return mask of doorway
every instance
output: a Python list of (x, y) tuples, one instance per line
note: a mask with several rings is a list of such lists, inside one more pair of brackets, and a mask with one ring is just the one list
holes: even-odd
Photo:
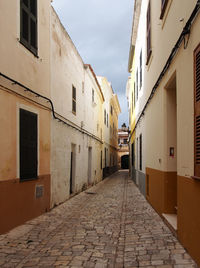
[(75, 183), (75, 166), (76, 162), (75, 159), (76, 161), (75, 155), (76, 157), (75, 153), (76, 145), (72, 144), (71, 147), (71, 151), (70, 166), (70, 195), (74, 193)]
[(177, 96), (176, 77), (175, 73), (170, 80), (165, 88), (166, 103), (165, 118), (165, 147), (166, 165), (166, 169), (164, 183), (164, 211), (163, 215), (173, 228), (173, 229), (177, 230)]
[(90, 185), (92, 182), (92, 147), (88, 147), (88, 184)]

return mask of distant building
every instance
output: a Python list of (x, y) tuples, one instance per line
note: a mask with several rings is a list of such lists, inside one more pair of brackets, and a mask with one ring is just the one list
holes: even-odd
[(120, 168), (124, 169), (128, 169), (129, 167), (129, 141), (128, 143), (129, 136), (129, 132), (127, 127), (123, 127), (119, 129), (118, 130), (118, 164)]
[(58, 17), (52, 7), (51, 14), (51, 72), (51, 95), (56, 115), (61, 121), (52, 118), (51, 123), (51, 207), (59, 204), (67, 199), (72, 195), (85, 189), (89, 186), (101, 181), (103, 176), (103, 170), (101, 166), (102, 150), (103, 139), (102, 134), (104, 128), (103, 121), (103, 112), (104, 96), (95, 74), (92, 68), (89, 64), (84, 64), (82, 59), (68, 34), (62, 25)]
[(118, 99), (117, 95), (114, 92), (110, 82), (108, 82), (107, 78), (99, 76), (98, 75), (98, 80), (104, 95), (105, 100), (103, 106), (103, 150), (102, 154), (103, 160), (103, 176), (104, 178), (109, 175), (116, 171), (118, 169), (118, 165), (117, 161), (118, 157), (118, 131), (117, 133), (118, 125), (118, 116), (121, 112), (121, 110)]

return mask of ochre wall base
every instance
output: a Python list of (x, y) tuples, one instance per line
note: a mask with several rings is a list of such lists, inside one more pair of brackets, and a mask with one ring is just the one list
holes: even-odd
[[(0, 224), (0, 234), (4, 233), (17, 226), (33, 218), (38, 216), (47, 211), (49, 211), (50, 207), (50, 175), (44, 175), (35, 180), (21, 182), (17, 179), (5, 181), (0, 181), (0, 213), (1, 217)], [(36, 198), (36, 185), (43, 186), (43, 196)]]
[[(186, 248), (189, 253), (200, 266), (200, 252), (199, 248), (200, 234), (200, 215), (199, 211), (200, 203), (200, 181), (194, 180), (190, 178), (176, 175), (176, 172), (165, 172), (154, 169), (146, 168), (146, 197), (149, 202), (152, 206), (159, 214), (166, 213), (172, 214), (177, 212), (177, 231), (177, 236), (184, 248)], [(175, 207), (177, 206), (177, 211), (176, 211)]]
[(178, 176), (178, 237), (180, 241), (194, 259), (200, 266), (200, 248), (199, 246), (200, 236), (200, 182), (186, 177)]
[(163, 213), (167, 213), (171, 214), (176, 213), (176, 211), (175, 207), (177, 206), (177, 173), (175, 172), (164, 172), (162, 171), (149, 168), (146, 168), (146, 180), (146, 197), (149, 202), (160, 215)]

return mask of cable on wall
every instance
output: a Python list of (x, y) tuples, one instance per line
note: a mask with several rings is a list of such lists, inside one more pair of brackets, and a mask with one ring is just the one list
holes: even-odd
[[(169, 68), (172, 62), (172, 61), (177, 53), (177, 52), (181, 45), (182, 41), (184, 41), (184, 50), (185, 48), (186, 50), (189, 39), (191, 27), (195, 19), (199, 12), (200, 8), (200, 0), (197, 0), (197, 2), (193, 11), (178, 39), (169, 56), (155, 84), (153, 87), (149, 97), (142, 110), (137, 120), (133, 130), (131, 133), (130, 138), (131, 138), (136, 129), (139, 122), (142, 117), (143, 117), (148, 106), (156, 91), (156, 90), (160, 84), (162, 79)], [(186, 35), (187, 37), (187, 42), (186, 39)]]
[[(41, 98), (45, 100), (50, 103), (52, 114), (54, 119), (76, 130), (77, 130), (82, 133), (85, 134), (103, 144), (103, 141), (99, 139), (99, 138), (85, 130), (80, 128), (79, 126), (74, 126), (71, 124), (56, 116), (56, 114), (53, 103), (49, 98), (38, 93), (27, 87), (15, 80), (11, 78), (0, 72), (0, 76), (1, 76), (8, 80), (12, 82), (13, 85), (17, 85), (23, 88), (25, 92), (26, 91), (27, 91), (35, 95), (35, 97)], [(63, 118), (66, 120), (69, 120), (65, 118)]]

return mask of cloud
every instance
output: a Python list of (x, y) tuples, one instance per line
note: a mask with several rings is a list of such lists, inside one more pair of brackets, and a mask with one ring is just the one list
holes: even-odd
[(126, 83), (129, 75), (127, 70), (128, 62), (128, 56), (130, 44), (132, 22), (133, 6), (133, 0), (78, 0), (54, 0), (53, 5), (63, 24), (73, 41), (85, 63), (90, 63), (97, 75), (105, 76), (112, 84), (114, 90), (118, 95), (119, 101), (121, 105), (122, 113), (119, 118), (119, 126), (124, 122), (128, 123), (128, 118), (126, 96)]

